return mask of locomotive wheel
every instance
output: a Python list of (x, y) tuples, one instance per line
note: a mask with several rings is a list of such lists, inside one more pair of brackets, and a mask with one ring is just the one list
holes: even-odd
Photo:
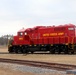
[(55, 54), (55, 50), (53, 50), (52, 49), (51, 54)]
[(16, 51), (15, 49), (15, 53), (18, 53), (17, 49)]
[(70, 53), (73, 54), (74, 54), (74, 50), (73, 52)]
[(28, 53), (27, 49), (23, 49), (22, 52), (22, 53), (26, 53), (27, 54)]
[(25, 53), (28, 54), (30, 52), (26, 50)]
[(11, 49), (10, 51), (9, 49), (9, 53), (12, 53)]
[(31, 51), (32, 55), (34, 52), (35, 51)]
[(9, 49), (9, 53), (12, 53), (11, 49), (10, 51)]
[(13, 53), (13, 48), (10, 47), (8, 51), (10, 52), (8, 53)]
[(60, 50), (59, 49), (58, 54), (61, 54)]
[(52, 50), (51, 54), (55, 54), (54, 50), (53, 52)]
[(21, 52), (22, 53), (24, 53), (22, 49)]
[(58, 54), (62, 53), (61, 52), (61, 51), (58, 47)]
[(19, 55), (21, 52), (21, 50), (19, 48), (18, 51)]
[(25, 49), (23, 49), (22, 52), (25, 53)]
[(19, 49), (17, 47), (15, 50), (15, 53), (18, 53), (16, 54), (20, 53)]
[(66, 45), (64, 49), (64, 54), (68, 54), (69, 53), (68, 48)]
[(64, 54), (68, 54), (68, 51), (65, 51)]

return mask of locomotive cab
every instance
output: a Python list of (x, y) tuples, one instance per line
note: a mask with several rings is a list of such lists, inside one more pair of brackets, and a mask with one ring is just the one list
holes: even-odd
[(23, 36), (23, 32), (18, 32), (18, 36)]
[(8, 49), (9, 53), (15, 52), (16, 53), (23, 53), (24, 48), (25, 50), (26, 45), (30, 44), (29, 43), (29, 35), (27, 33), (26, 29), (23, 29), (18, 31), (16, 36), (13, 37), (13, 41), (10, 45), (9, 43)]
[[(26, 31), (22, 32), (18, 32), (18, 34), (19, 42), (22, 42), (22, 46), (24, 44), (27, 44), (27, 42), (29, 38), (29, 36)], [(20, 43), (18, 43), (18, 44), (19, 44)], [(21, 43), (20, 44), (21, 46)]]
[(25, 35), (24, 34), (26, 33), (22, 32), (18, 32), (19, 41), (20, 40), (22, 40), (23, 39)]
[(22, 30), (17, 33), (17, 34), (19, 41), (18, 39), (18, 44), (21, 45), (25, 45), (29, 43), (29, 35), (28, 35), (26, 30)]

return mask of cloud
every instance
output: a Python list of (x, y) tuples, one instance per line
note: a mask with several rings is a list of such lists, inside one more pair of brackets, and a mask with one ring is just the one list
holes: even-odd
[(6, 22), (2, 21), (0, 23), (3, 25), (0, 25), (0, 29), (1, 31), (0, 35), (9, 34), (17, 34), (17, 31), (23, 28), (25, 24), (24, 25), (23, 21), (12, 21), (8, 22), (10, 21), (4, 21)]
[(12, 34), (17, 32), (19, 28), (20, 30), (23, 27), (27, 28), (29, 27), (33, 27), (37, 25), (51, 25), (55, 24), (55, 25), (68, 23), (72, 23), (76, 24), (76, 7), (75, 9), (76, 5), (76, 0), (1, 0), (0, 3), (0, 29), (1, 27), (0, 32), (1, 30), (2, 34), (10, 34), (8, 33)]

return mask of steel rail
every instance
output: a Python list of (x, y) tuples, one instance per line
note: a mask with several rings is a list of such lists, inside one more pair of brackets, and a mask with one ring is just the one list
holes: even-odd
[(44, 62), (36, 61), (24, 60), (10, 59), (0, 58), (0, 62), (9, 63), (15, 64), (26, 65), (35, 67), (39, 67), (49, 69), (53, 69), (61, 71), (71, 70), (76, 69), (76, 65), (65, 64), (55, 63)]

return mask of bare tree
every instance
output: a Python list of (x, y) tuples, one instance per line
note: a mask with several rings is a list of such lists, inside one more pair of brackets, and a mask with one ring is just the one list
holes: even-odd
[(13, 39), (13, 35), (4, 35), (0, 37), (0, 45), (8, 45), (8, 43), (9, 39)]

